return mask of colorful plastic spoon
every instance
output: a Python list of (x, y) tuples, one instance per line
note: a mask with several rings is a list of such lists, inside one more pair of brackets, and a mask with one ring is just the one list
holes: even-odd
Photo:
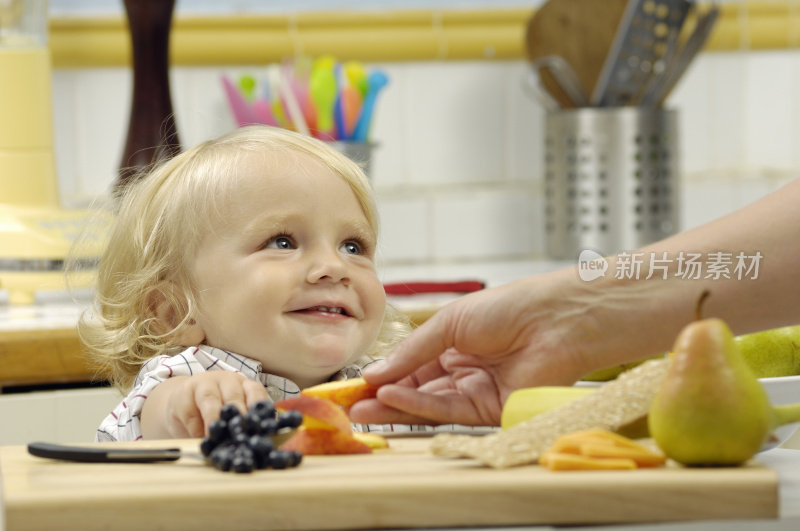
[(354, 141), (362, 143), (366, 143), (368, 139), (375, 103), (379, 92), (388, 82), (388, 78), (385, 73), (379, 70), (374, 70), (368, 77), (368, 89), (367, 94), (364, 100), (362, 111), (354, 132)]

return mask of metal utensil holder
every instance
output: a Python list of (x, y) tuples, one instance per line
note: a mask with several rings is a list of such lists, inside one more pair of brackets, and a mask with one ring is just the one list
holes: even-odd
[(546, 118), (545, 215), (546, 246), (549, 256), (558, 259), (575, 259), (582, 250), (591, 249), (603, 255), (634, 249), (676, 233), (679, 223), (679, 168), (677, 111), (671, 110), (622, 107), (618, 108), (585, 108), (548, 113)]
[(328, 143), (335, 149), (336, 149), (359, 165), (368, 177), (371, 177), (371, 160), (373, 150), (377, 145), (373, 143), (364, 143), (345, 141), (333, 141)]

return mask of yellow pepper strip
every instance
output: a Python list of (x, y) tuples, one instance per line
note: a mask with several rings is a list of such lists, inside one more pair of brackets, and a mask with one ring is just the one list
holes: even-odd
[(558, 438), (539, 458), (539, 463), (553, 470), (592, 470), (625, 469), (662, 466), (667, 460), (664, 456), (628, 438), (613, 432), (599, 429), (594, 429), (570, 433)]
[(600, 458), (588, 457), (569, 453), (551, 452), (544, 452), (540, 458), (540, 462), (550, 470), (559, 471), (584, 470), (628, 470), (637, 468), (636, 462), (631, 459), (623, 458)]
[(666, 461), (666, 457), (651, 451), (643, 446), (636, 448), (626, 448), (605, 444), (588, 443), (581, 445), (580, 454), (587, 457), (604, 458), (627, 458), (632, 460), (640, 467), (653, 467), (663, 465)]

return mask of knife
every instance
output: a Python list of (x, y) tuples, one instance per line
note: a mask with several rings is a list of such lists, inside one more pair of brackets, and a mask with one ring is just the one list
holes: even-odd
[[(37, 457), (77, 462), (110, 463), (144, 463), (176, 461), (182, 457), (189, 457), (204, 460), (204, 456), (199, 452), (184, 452), (179, 448), (116, 448), (112, 445), (100, 444), (96, 446), (77, 446), (43, 442), (32, 442), (27, 445), (27, 449), (30, 454)], [(285, 428), (270, 436), (275, 447), (279, 447), (295, 433), (296, 428)]]
[[(28, 443), (27, 449), (30, 454), (38, 457), (79, 462), (126, 463), (144, 463), (166, 461), (175, 461), (186, 455), (178, 448), (163, 448), (159, 449), (145, 448), (109, 448), (105, 446), (91, 447), (72, 446), (43, 442)], [(197, 457), (201, 457), (198, 452)]]

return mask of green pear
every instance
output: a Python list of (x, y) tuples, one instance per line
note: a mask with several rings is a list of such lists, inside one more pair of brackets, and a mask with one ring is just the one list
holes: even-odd
[(795, 325), (767, 330), (745, 335), (737, 336), (735, 340), (746, 362), (757, 378), (790, 376), (800, 374), (800, 325)]
[(743, 358), (728, 326), (721, 319), (705, 319), (693, 322), (684, 328), (677, 338), (673, 349), (671, 366), (652, 403), (648, 418), (648, 426), (653, 439), (669, 458), (688, 466), (734, 466), (744, 463), (759, 451), (775, 427), (786, 423), (800, 421), (800, 404), (772, 407), (765, 391)]

